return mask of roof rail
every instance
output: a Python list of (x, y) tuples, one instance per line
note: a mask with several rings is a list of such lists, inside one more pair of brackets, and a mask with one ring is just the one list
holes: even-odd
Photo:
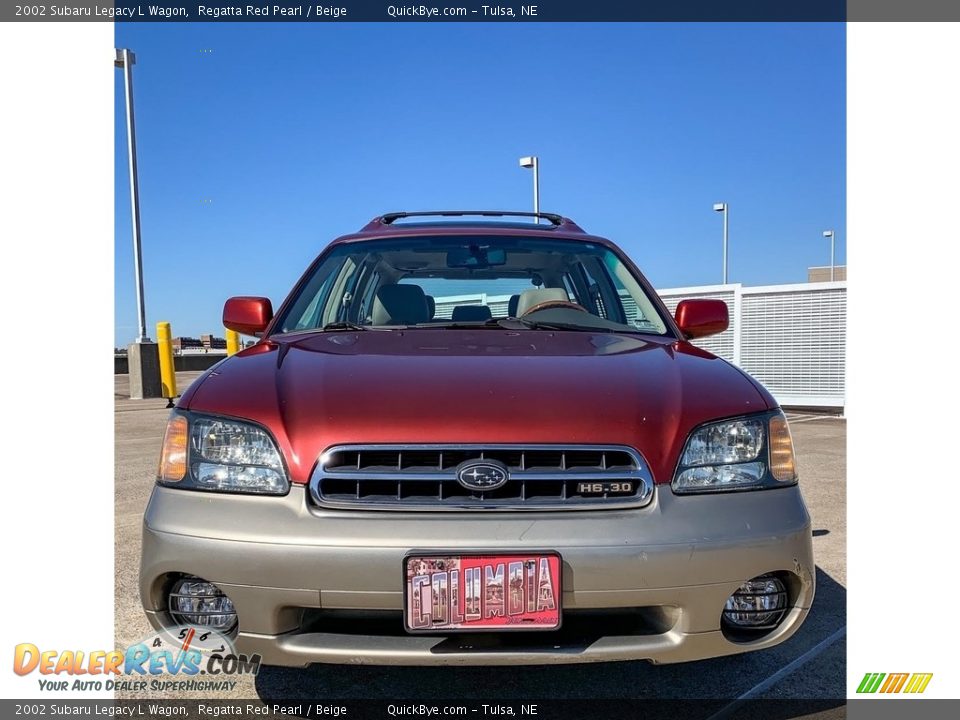
[(538, 213), (519, 211), (469, 210), (444, 210), (442, 211), (423, 211), (386, 213), (380, 217), (381, 223), (389, 225), (398, 219), (413, 217), (457, 217), (470, 216), (493, 217), (517, 217), (544, 218), (556, 227), (563, 224), (564, 218), (558, 214), (548, 213)]
[(487, 217), (514, 217), (544, 219), (550, 222), (553, 227), (567, 226), (571, 230), (581, 230), (578, 226), (570, 220), (558, 214), (541, 212), (539, 213), (520, 211), (474, 210), (441, 210), (433, 211), (394, 212), (383, 214), (372, 221), (362, 230), (372, 230), (380, 226), (391, 225), (398, 219), (418, 217), (466, 217), (470, 216)]

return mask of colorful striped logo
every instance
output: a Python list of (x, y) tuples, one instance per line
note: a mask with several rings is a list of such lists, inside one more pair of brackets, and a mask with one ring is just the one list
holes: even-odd
[(866, 673), (856, 691), (858, 693), (868, 694), (877, 693), (905, 693), (916, 694), (923, 693), (933, 676), (933, 673)]

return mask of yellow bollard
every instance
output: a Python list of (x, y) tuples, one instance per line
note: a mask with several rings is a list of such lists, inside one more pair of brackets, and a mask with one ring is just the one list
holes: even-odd
[(163, 396), (170, 400), (168, 407), (173, 407), (172, 399), (177, 396), (177, 392), (173, 351), (171, 329), (170, 322), (158, 322), (157, 330), (160, 370), (161, 383)]
[(226, 333), (227, 356), (231, 356), (240, 351), (240, 337), (238, 332), (227, 328)]

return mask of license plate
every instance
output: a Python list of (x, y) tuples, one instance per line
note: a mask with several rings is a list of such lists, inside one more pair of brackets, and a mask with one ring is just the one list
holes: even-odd
[(561, 564), (559, 554), (552, 552), (532, 552), (528, 553), (505, 553), (411, 554), (404, 558), (405, 607), (404, 621), (407, 632), (461, 632), (554, 630), (560, 626)]

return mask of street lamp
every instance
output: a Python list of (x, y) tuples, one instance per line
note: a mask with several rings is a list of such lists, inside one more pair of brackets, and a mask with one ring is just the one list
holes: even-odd
[(539, 222), (540, 205), (539, 198), (539, 161), (537, 156), (528, 156), (519, 158), (519, 163), (520, 167), (533, 170), (533, 183), (534, 211), (536, 222)]
[(728, 283), (728, 203), (715, 203), (712, 210), (723, 213), (723, 269), (722, 276), (724, 285)]
[(128, 49), (116, 49), (115, 67), (122, 69), (124, 74), (129, 175), (133, 234), (137, 305), (138, 309), (139, 329), (136, 343), (151, 343), (146, 333), (146, 323), (142, 266), (138, 182), (133, 92), (132, 68), (136, 61), (134, 53)]
[(822, 234), (824, 238), (829, 238), (831, 243), (830, 276), (831, 283), (835, 280), (835, 232), (832, 230), (825, 230)]

